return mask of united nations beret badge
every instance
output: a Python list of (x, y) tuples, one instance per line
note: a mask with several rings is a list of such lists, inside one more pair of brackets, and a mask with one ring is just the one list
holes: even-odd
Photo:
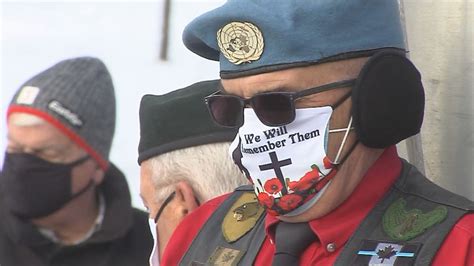
[(231, 22), (217, 31), (217, 40), (221, 53), (232, 63), (238, 65), (244, 63), (249, 63), (258, 60), (263, 52), (264, 42), (261, 31), (254, 25), (248, 22)]

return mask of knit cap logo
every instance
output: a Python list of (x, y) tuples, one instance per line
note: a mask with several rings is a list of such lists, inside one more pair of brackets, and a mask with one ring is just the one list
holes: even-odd
[(56, 100), (52, 100), (48, 105), (48, 109), (54, 112), (68, 121), (74, 126), (77, 127), (81, 127), (83, 124), (83, 122), (78, 115), (67, 108), (59, 102)]
[(35, 100), (38, 94), (40, 89), (38, 87), (28, 86), (24, 86), (21, 90), (16, 100), (16, 103), (20, 104), (31, 105)]

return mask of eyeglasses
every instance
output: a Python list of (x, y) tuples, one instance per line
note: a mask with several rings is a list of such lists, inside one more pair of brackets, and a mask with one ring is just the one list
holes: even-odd
[(213, 119), (218, 125), (226, 127), (239, 127), (243, 125), (243, 109), (248, 105), (252, 107), (260, 121), (265, 125), (273, 127), (286, 125), (294, 121), (295, 117), (295, 106), (294, 102), (299, 98), (337, 88), (353, 86), (356, 80), (352, 79), (331, 83), (316, 87), (307, 89), (297, 92), (266, 92), (258, 94), (248, 99), (233, 95), (223, 94), (219, 91), (205, 97), (205, 102)]

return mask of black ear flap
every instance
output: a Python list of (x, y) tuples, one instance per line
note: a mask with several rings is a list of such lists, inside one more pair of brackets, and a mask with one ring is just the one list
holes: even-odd
[(353, 105), (352, 110), (353, 120), (356, 132), (360, 141), (365, 145), (372, 148), (384, 148), (395, 144), (419, 132), (422, 124), (424, 112), (424, 91), (420, 74), (414, 65), (402, 54), (394, 52), (380, 52), (370, 58), (363, 68), (353, 89), (352, 96)]

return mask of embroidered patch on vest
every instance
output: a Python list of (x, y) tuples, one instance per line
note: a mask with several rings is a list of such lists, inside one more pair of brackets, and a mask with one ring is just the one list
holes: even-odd
[(403, 244), (397, 243), (381, 242), (370, 240), (363, 240), (360, 249), (357, 254), (356, 261), (355, 259), (354, 265), (413, 265), (415, 261), (417, 253), (418, 253), (421, 247), (421, 244)]
[(437, 206), (434, 210), (424, 213), (418, 209), (405, 210), (406, 201), (401, 198), (390, 205), (390, 206), (384, 214), (383, 219), (383, 228), (389, 237), (397, 241), (406, 241), (414, 238), (423, 233), (429, 228), (439, 223), (445, 219), (447, 215), (447, 208), (444, 206)]
[(238, 265), (239, 261), (240, 261), (244, 254), (242, 251), (229, 248), (221, 247), (217, 247), (216, 249), (211, 256), (206, 264), (207, 265), (229, 266), (233, 266)]
[(232, 63), (236, 65), (247, 63), (258, 60), (263, 52), (264, 44), (264, 40), (261, 32), (258, 27), (248, 22), (231, 22), (220, 29), (217, 33), (217, 40), (221, 53)]
[(224, 238), (228, 243), (232, 243), (240, 238), (250, 231), (256, 224), (259, 218), (264, 212), (264, 208), (259, 205), (256, 198), (255, 194), (252, 192), (246, 192), (241, 195), (233, 204), (229, 210), (224, 218), (222, 225), (222, 231)]

